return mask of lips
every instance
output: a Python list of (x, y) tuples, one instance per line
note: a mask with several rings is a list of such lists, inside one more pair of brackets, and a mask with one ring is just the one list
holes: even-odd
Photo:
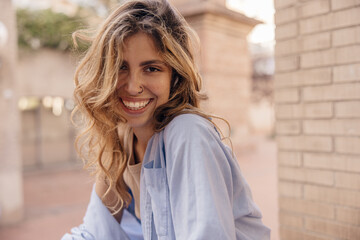
[(130, 110), (134, 111), (138, 111), (144, 109), (150, 103), (152, 99), (136, 100), (129, 100), (121, 99), (122, 102), (125, 107)]

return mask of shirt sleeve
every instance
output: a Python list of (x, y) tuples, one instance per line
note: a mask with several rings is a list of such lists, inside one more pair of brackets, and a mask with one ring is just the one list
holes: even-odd
[(199, 116), (194, 117), (182, 115), (174, 119), (165, 133), (165, 140), (166, 164), (168, 179), (170, 198), (170, 202), (176, 239), (236, 239), (236, 235), (233, 212), (233, 199), (232, 195), (233, 189), (232, 171), (217, 133), (206, 119), (199, 120)]
[[(91, 195), (90, 202), (87, 209), (85, 216), (81, 225), (72, 229), (70, 234), (68, 233), (63, 236), (61, 240), (96, 240), (100, 239), (115, 240), (119, 240), (142, 239), (141, 229), (141, 225), (137, 222), (131, 214), (124, 210), (124, 213), (121, 226), (114, 218), (98, 196), (95, 191), (95, 187), (94, 185)], [(130, 233), (130, 237), (128, 236), (127, 232)]]

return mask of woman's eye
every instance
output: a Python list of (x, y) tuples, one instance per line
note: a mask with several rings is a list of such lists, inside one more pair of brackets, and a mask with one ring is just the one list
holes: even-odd
[(127, 70), (127, 66), (126, 65), (122, 65), (120, 68), (120, 70)]
[(146, 69), (145, 67), (145, 72), (156, 72), (160, 71), (160, 69), (155, 67), (147, 67)]

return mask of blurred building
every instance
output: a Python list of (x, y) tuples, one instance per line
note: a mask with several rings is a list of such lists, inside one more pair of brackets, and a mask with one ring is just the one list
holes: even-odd
[(72, 94), (74, 86), (73, 77), (75, 70), (76, 62), (69, 52), (63, 52), (58, 50), (44, 49), (39, 49), (35, 51), (21, 51), (18, 63), (19, 91), (21, 98), (19, 99), (18, 106), (21, 111), (22, 133), (22, 156), (24, 168), (29, 169), (41, 167), (49, 163), (72, 162), (76, 160), (76, 153), (74, 147), (75, 130), (70, 120), (70, 115), (74, 105), (72, 98)]
[(18, 70), (17, 65), (17, 46), (16, 23), (15, 13), (10, 0), (2, 0), (0, 3), (0, 95), (1, 99), (0, 104), (1, 119), (0, 124), (0, 211), (0, 225), (4, 225), (11, 224), (20, 220), (23, 215), (23, 193), (22, 170), (21, 154), (20, 137), (21, 137), (19, 112), (17, 108), (18, 92), (18, 82), (16, 76)]
[(274, 134), (274, 124), (275, 120), (274, 113), (273, 86), (273, 79), (275, 68), (275, 64), (273, 48), (273, 44), (270, 42), (262, 44), (250, 42), (249, 47), (251, 53), (253, 74), (252, 75), (252, 90), (249, 114), (251, 129), (251, 133), (271, 136)]
[(360, 37), (360, 6), (358, 1), (317, 0), (313, 1), (291, 0), (275, 0), (276, 14), (276, 71), (275, 78), (276, 130), (279, 153), (278, 157), (280, 225), (281, 240), (294, 239), (322, 239), (346, 239), (351, 240), (360, 239)]
[(252, 75), (252, 92), (253, 92), (252, 96), (254, 103), (265, 99), (270, 102), (273, 102), (273, 79), (275, 68), (275, 64), (273, 48), (272, 46), (250, 43), (249, 46), (251, 55), (253, 72)]

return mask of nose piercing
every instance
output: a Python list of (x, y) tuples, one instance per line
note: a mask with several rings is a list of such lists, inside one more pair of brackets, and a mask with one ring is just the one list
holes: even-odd
[(141, 85), (140, 87), (140, 91), (137, 93), (139, 94), (143, 93), (144, 89)]

